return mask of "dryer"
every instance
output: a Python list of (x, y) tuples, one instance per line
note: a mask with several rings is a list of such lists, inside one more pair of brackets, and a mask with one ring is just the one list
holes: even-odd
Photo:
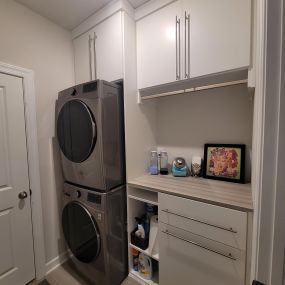
[(61, 157), (63, 173), (65, 180), (76, 185), (80, 185), (90, 189), (101, 191), (107, 191), (125, 183), (125, 162), (124, 139), (124, 115), (122, 86), (101, 80), (94, 81), (72, 87), (60, 92), (58, 98), (56, 106), (56, 122), (57, 136), (61, 153)]
[(72, 253), (71, 261), (81, 276), (91, 284), (98, 285), (119, 285), (126, 277), (128, 273), (126, 216), (126, 186), (121, 186), (105, 193), (88, 190), (66, 183), (64, 185), (64, 205), (62, 213), (62, 226), (65, 239), (69, 248)]

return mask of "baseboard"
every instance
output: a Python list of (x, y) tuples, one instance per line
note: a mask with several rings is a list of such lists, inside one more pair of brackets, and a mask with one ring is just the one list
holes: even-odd
[(45, 267), (46, 269), (46, 275), (55, 269), (60, 265), (69, 259), (71, 255), (70, 252), (71, 251), (67, 251), (63, 253), (46, 263)]

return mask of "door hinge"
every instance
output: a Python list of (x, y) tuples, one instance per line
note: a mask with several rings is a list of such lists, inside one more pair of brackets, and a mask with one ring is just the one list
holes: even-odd
[(260, 282), (256, 280), (253, 280), (252, 285), (265, 285), (265, 284)]

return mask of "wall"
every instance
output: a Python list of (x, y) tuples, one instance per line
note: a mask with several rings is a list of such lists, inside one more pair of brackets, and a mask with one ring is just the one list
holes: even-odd
[(146, 172), (149, 164), (149, 153), (156, 145), (155, 135), (156, 121), (156, 109), (155, 102), (146, 102), (150, 104), (138, 104), (137, 101), (138, 93), (137, 95), (136, 66), (135, 27), (135, 21), (125, 12), (123, 13), (124, 47), (123, 61), (124, 71), (124, 89), (125, 111), (125, 127), (126, 149), (126, 159), (127, 179), (129, 180), (135, 177), (140, 176)]
[(170, 163), (176, 156), (183, 156), (190, 166), (191, 162), (191, 158), (194, 154), (203, 157), (204, 143), (239, 143), (246, 144), (246, 179), (250, 181), (251, 167), (251, 154), (253, 102), (246, 85), (240, 85), (203, 91), (160, 99), (158, 103), (157, 130), (157, 140), (158, 148), (168, 151)]
[(37, 113), (37, 118), (40, 164), (40, 168), (42, 195), (45, 236), (46, 259), (47, 263), (51, 261), (65, 250), (60, 231), (59, 217), (60, 215), (59, 210), (61, 198), (60, 194), (61, 186), (61, 174), (57, 159), (55, 159), (57, 150), (56, 143), (54, 145), (54, 107), (58, 91), (59, 91), (74, 84), (74, 72), (73, 51), (71, 39), (71, 33), (67, 31), (12, 0), (0, 0), (0, 61), (22, 67), (32, 69), (35, 74), (35, 82)]

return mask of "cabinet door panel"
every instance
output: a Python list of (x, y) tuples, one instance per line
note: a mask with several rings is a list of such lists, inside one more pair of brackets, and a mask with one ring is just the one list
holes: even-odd
[(76, 84), (80, 84), (91, 80), (90, 67), (90, 63), (89, 56), (90, 58), (89, 41), (89, 33), (86, 33), (73, 40), (75, 61), (75, 80)]
[[(175, 81), (176, 79), (176, 15), (179, 19), (181, 15), (181, 1), (176, 1), (145, 17), (137, 22), (137, 65), (138, 87), (139, 89), (162, 84)], [(182, 36), (182, 30), (181, 32), (181, 38)]]
[(117, 80), (123, 78), (123, 55), (122, 44), (123, 46), (121, 12), (118, 12), (95, 27), (90, 32), (93, 39), (95, 32), (96, 36), (96, 58), (97, 78), (109, 81)]
[[(165, 224), (159, 222), (159, 238), (160, 258), (159, 273), (160, 284), (167, 285), (179, 284), (182, 285), (203, 285), (207, 284), (216, 285), (228, 284), (235, 285), (244, 285), (245, 279), (245, 252), (224, 245), (204, 238)], [(231, 258), (222, 255), (227, 255), (231, 253)]]
[(232, 69), (242, 67), (249, 66), (250, 62), (250, 43), (251, 21), (251, 0), (214, 0), (188, 0), (183, 2), (185, 12), (190, 14), (190, 76), (194, 77), (203, 75)]

